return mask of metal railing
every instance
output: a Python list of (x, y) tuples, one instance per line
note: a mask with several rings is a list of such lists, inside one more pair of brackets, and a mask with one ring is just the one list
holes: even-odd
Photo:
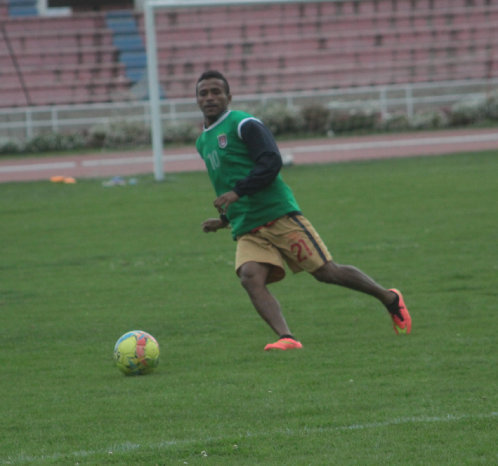
[[(498, 79), (481, 80), (451, 81), (444, 82), (338, 89), (326, 91), (244, 95), (234, 96), (233, 106), (250, 109), (273, 102), (279, 102), (288, 107), (299, 107), (313, 103), (319, 103), (333, 109), (368, 109), (379, 112), (384, 117), (391, 113), (405, 113), (409, 118), (419, 111), (447, 107), (465, 98), (482, 98), (491, 92), (498, 91)], [(25, 140), (42, 133), (76, 132), (88, 130), (97, 125), (104, 125), (114, 121), (136, 122), (148, 126), (150, 125), (150, 109), (148, 101), (76, 105), (67, 105), (0, 109), (0, 137)], [(169, 99), (161, 101), (162, 122), (200, 122), (200, 115), (194, 96), (190, 99)]]

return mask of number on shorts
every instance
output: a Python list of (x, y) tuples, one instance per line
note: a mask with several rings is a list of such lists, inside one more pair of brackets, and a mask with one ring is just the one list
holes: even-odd
[(298, 262), (300, 263), (304, 261), (310, 256), (313, 254), (312, 250), (309, 248), (304, 239), (299, 239), (296, 243), (291, 244), (290, 248), (292, 252), (296, 255)]

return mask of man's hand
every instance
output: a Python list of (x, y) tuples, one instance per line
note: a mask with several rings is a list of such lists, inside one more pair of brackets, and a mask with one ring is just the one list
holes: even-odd
[(227, 227), (227, 223), (222, 220), (223, 219), (217, 218), (209, 218), (202, 223), (202, 228), (203, 232), (207, 233), (211, 232), (215, 232), (219, 229)]
[(226, 214), (229, 206), (234, 202), (238, 201), (239, 197), (237, 193), (233, 191), (229, 191), (216, 198), (213, 204), (220, 214)]

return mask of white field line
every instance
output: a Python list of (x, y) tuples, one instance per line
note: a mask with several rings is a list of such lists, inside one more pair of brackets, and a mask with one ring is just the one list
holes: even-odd
[(147, 157), (146, 156), (142, 157), (127, 157), (113, 158), (93, 160), (85, 160), (81, 162), (81, 166), (86, 167), (108, 166), (127, 165), (140, 164), (147, 163), (151, 163), (152, 159), (152, 156)]
[[(82, 162), (80, 166), (86, 167), (105, 166), (128, 165), (138, 164), (151, 163), (152, 159), (152, 155), (150, 156), (123, 158), (113, 158), (93, 160), (87, 160)], [(164, 159), (166, 162), (171, 161), (177, 161), (197, 159), (201, 160), (199, 154), (165, 154)]]
[[(0, 166), (0, 173), (32, 172), (37, 171), (59, 170), (76, 168), (78, 164), (75, 160), (68, 162), (53, 162), (30, 164), (20, 164)], [(152, 162), (152, 155), (151, 156), (133, 157), (106, 158), (94, 160), (83, 160), (79, 165), (83, 167), (117, 166), (126, 165), (139, 165)], [(190, 160), (200, 158), (198, 154), (166, 154), (164, 158), (165, 162), (172, 161), (177, 161)]]
[(0, 166), (0, 173), (30, 172), (34, 171), (55, 170), (75, 168), (77, 166), (75, 162), (53, 162), (51, 163), (23, 164), (11, 165)]
[[(402, 418), (397, 418), (385, 421), (341, 426), (333, 426), (304, 428), (300, 430), (288, 429), (280, 429), (271, 431), (240, 434), (231, 435), (231, 439), (238, 437), (243, 438), (250, 438), (267, 437), (276, 433), (292, 437), (304, 433), (308, 434), (347, 431), (367, 430), (406, 424), (426, 424), (456, 422), (464, 420), (477, 420), (490, 419), (498, 417), (498, 411), (482, 414), (472, 415), (466, 414), (460, 415), (430, 416), (422, 416)], [(40, 463), (72, 458), (87, 458), (99, 454), (108, 454), (110, 458), (113, 453), (121, 453), (131, 451), (137, 451), (143, 448), (149, 450), (166, 450), (171, 447), (182, 446), (193, 444), (206, 443), (206, 449), (209, 443), (223, 441), (225, 437), (208, 437), (200, 439), (166, 440), (161, 442), (142, 444), (127, 442), (104, 449), (96, 450), (83, 450), (66, 453), (56, 453), (49, 455), (31, 456), (21, 455), (14, 457), (0, 458), (0, 464), (15, 464)]]
[(497, 133), (487, 134), (466, 135), (456, 136), (447, 136), (405, 139), (372, 141), (372, 140), (360, 142), (340, 143), (323, 144), (304, 146), (299, 146), (295, 148), (288, 148), (286, 152), (319, 152), (328, 150), (333, 151), (340, 151), (379, 148), (437, 145), (447, 144), (479, 142), (498, 141), (498, 131)]

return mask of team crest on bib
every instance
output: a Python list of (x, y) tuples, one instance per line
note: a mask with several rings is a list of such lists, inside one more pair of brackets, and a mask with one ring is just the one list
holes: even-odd
[(227, 135), (223, 133), (223, 134), (218, 135), (218, 142), (219, 148), (223, 149), (227, 147)]

